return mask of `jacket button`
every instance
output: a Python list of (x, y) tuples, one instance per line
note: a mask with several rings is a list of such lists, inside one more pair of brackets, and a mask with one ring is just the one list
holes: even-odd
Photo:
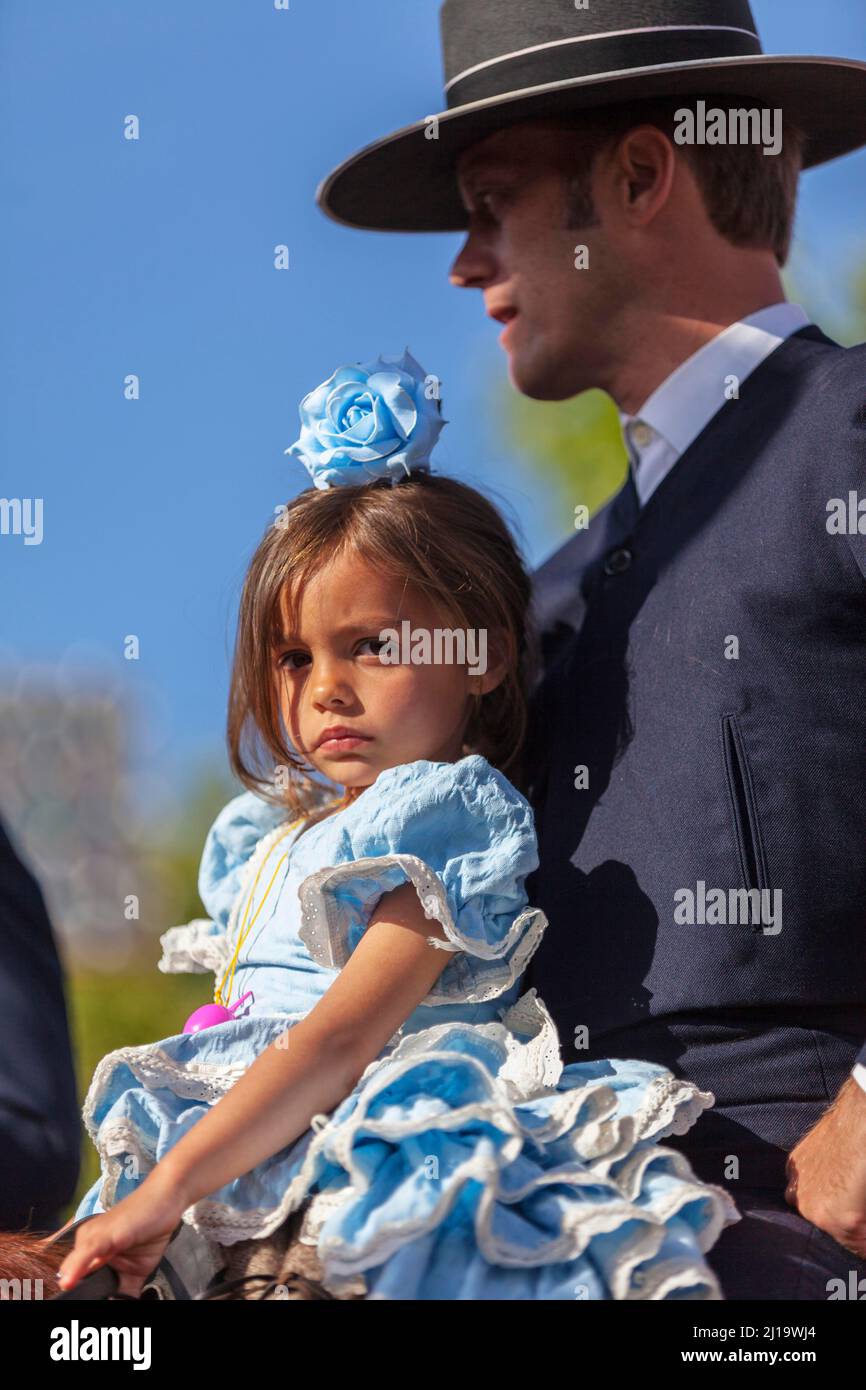
[(611, 551), (607, 556), (604, 562), (604, 573), (609, 576), (617, 575), (625, 572), (630, 567), (633, 557), (632, 551), (626, 548), (618, 548)]

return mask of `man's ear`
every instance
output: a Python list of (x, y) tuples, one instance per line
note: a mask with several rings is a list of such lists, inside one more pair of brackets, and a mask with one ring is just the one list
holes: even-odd
[(663, 131), (652, 125), (637, 126), (623, 137), (616, 148), (613, 158), (616, 184), (621, 213), (635, 226), (644, 226), (651, 222), (668, 201), (676, 172), (676, 153), (672, 143)]

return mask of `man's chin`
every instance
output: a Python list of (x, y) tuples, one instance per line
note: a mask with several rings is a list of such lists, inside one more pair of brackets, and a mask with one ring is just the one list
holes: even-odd
[(519, 354), (509, 354), (509, 377), (514, 388), (523, 395), (533, 400), (552, 402), (568, 399), (587, 388), (575, 381), (567, 381), (557, 377), (536, 359), (530, 362)]
[(585, 390), (584, 386), (569, 384), (558, 382), (538, 370), (538, 367), (528, 367), (513, 357), (509, 361), (509, 376), (516, 391), (532, 400), (569, 400), (579, 392)]

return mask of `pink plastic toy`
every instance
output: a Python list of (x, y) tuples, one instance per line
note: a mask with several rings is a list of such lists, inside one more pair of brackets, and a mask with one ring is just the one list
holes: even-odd
[(230, 1008), (216, 1004), (210, 1004), (199, 1007), (190, 1015), (183, 1029), (183, 1033), (194, 1033), (230, 1020), (234, 1019), (236, 1012), (246, 1000), (254, 997), (250, 990), (245, 994)]

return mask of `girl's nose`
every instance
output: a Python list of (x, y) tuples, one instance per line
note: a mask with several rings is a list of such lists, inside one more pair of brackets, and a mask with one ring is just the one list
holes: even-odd
[(321, 671), (313, 685), (312, 693), (314, 701), (323, 707), (328, 707), (336, 705), (342, 706), (352, 703), (353, 694), (347, 682), (336, 672), (329, 672)]

